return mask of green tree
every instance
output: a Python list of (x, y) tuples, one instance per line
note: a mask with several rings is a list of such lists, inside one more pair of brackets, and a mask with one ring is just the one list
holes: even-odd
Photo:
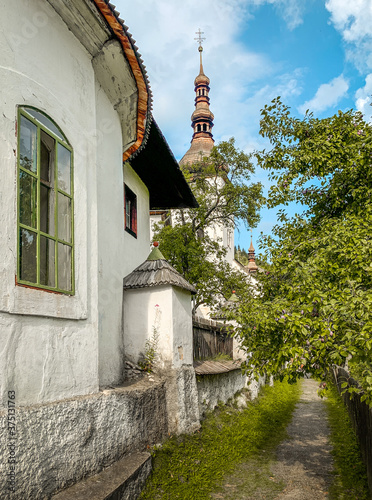
[(262, 188), (260, 183), (250, 183), (250, 177), (254, 170), (251, 157), (235, 147), (234, 139), (230, 139), (213, 148), (210, 156), (190, 166), (183, 167), (184, 174), (191, 186), (199, 204), (198, 208), (172, 211), (172, 226), (160, 224), (154, 238), (159, 240), (161, 251), (169, 261), (197, 290), (195, 309), (202, 304), (218, 307), (219, 303), (230, 296), (233, 288), (242, 295), (247, 288), (247, 282), (239, 272), (233, 270), (225, 260), (226, 252), (215, 233), (215, 229), (224, 227), (232, 233), (238, 222), (244, 222), (247, 228), (257, 225), (259, 218), (259, 211), (262, 201)]
[(329, 118), (318, 119), (308, 112), (302, 120), (292, 116), (289, 109), (278, 98), (262, 110), (261, 134), (270, 140), (273, 148), (256, 153), (258, 164), (269, 171), (273, 185), (269, 191), (268, 206), (273, 207), (293, 201), (299, 202), (306, 206), (302, 214), (289, 218), (282, 208), (279, 212), (279, 224), (273, 228), (273, 236), (264, 237), (261, 243), (271, 264), (270, 269), (259, 277), (260, 294), (254, 303), (250, 301), (240, 305), (237, 315), (241, 326), (240, 332), (245, 349), (252, 354), (246, 370), (282, 377), (287, 376), (293, 380), (309, 372), (318, 377), (324, 375), (333, 364), (343, 365), (349, 360), (363, 365), (361, 383), (365, 393), (363, 398), (372, 404), (372, 198), (372, 133), (370, 125), (364, 122), (361, 114), (353, 111), (341, 112)]

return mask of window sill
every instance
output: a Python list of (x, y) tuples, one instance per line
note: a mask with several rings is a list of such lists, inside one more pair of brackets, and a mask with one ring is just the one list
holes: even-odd
[(15, 285), (13, 290), (6, 299), (1, 301), (0, 311), (13, 314), (47, 317), (77, 320), (84, 320), (88, 318), (86, 301), (75, 290), (75, 295), (68, 295), (61, 293), (52, 293), (48, 290), (20, 285)]
[(137, 239), (137, 234), (129, 228), (127, 227), (125, 227), (125, 231)]

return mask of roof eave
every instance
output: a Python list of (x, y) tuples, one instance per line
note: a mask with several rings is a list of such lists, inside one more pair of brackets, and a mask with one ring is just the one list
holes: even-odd
[(198, 204), (193, 193), (182, 172), (160, 129), (152, 117), (150, 126), (150, 130), (141, 148), (134, 154), (130, 160), (130, 165), (145, 184), (149, 190), (150, 196), (150, 210), (157, 210), (177, 208), (197, 208)]
[(123, 49), (124, 54), (133, 73), (138, 91), (137, 118), (137, 137), (135, 142), (127, 149), (123, 153), (123, 161), (125, 161), (140, 148), (149, 131), (149, 122), (148, 118), (151, 112), (152, 98), (150, 87), (142, 59), (136, 49), (135, 43), (123, 21), (119, 18), (119, 14), (111, 3), (105, 0), (92, 0), (103, 16), (110, 27), (113, 33), (120, 43)]

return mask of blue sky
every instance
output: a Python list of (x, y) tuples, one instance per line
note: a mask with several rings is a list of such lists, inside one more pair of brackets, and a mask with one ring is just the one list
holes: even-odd
[[(193, 80), (198, 73), (199, 58), (195, 33), (200, 27), (205, 37), (203, 59), (205, 72), (211, 81), (211, 109), (215, 116), (213, 133), (216, 142), (235, 136), (238, 148), (248, 152), (268, 146), (259, 135), (260, 109), (278, 95), (300, 117), (308, 107), (319, 118), (332, 115), (339, 109), (344, 110), (352, 108), (361, 110), (367, 119), (371, 119), (372, 69), (372, 0), (183, 0), (182, 4), (171, 0), (136, 0), (132, 2), (116, 0), (117, 7), (134, 37), (146, 65), (154, 99), (153, 113), (177, 159), (181, 158), (189, 146), (192, 132), (190, 118), (194, 108)], [(276, 220), (276, 210), (270, 211), (263, 209), (261, 223), (253, 231), (253, 239), (257, 239), (261, 231), (268, 234)], [(248, 231), (243, 228), (235, 233), (235, 242), (245, 249), (249, 246), (250, 237)], [(258, 170), (254, 177), (268, 187), (267, 174)]]

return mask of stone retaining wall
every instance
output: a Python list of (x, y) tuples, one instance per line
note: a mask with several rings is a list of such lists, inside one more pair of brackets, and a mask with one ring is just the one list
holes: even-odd
[(15, 413), (16, 423), (15, 456), (15, 494), (7, 490), (9, 446), (6, 429), (7, 414), (0, 414), (2, 431), (0, 442), (0, 497), (15, 500), (38, 500), (50, 498), (51, 494), (80, 480), (85, 476), (99, 472), (123, 456), (136, 450), (142, 450), (163, 440), (168, 435), (168, 422), (166, 398), (166, 385), (164, 381), (152, 382), (144, 379), (130, 386), (107, 390), (95, 394), (38, 406), (18, 408)]
[(258, 395), (260, 389), (265, 383), (265, 377), (260, 377), (259, 381), (250, 381), (247, 376), (243, 375), (240, 368), (223, 373), (197, 375), (197, 382), (200, 417), (204, 416), (206, 412), (212, 410), (217, 406), (219, 402), (225, 403), (236, 395), (236, 393), (244, 389), (249, 391), (248, 399), (254, 400)]
[[(20, 407), (15, 409), (16, 434), (13, 442), (7, 430), (7, 412), (0, 413), (0, 424), (3, 431), (0, 435), (0, 497), (15, 500), (49, 500), (53, 494), (87, 477), (97, 473), (133, 451), (141, 451), (167, 438), (169, 434), (190, 433), (199, 428), (201, 418), (207, 409), (213, 409), (220, 401), (225, 403), (239, 391), (247, 386), (247, 379), (238, 368), (224, 373), (200, 375), (196, 377), (193, 366), (185, 366), (177, 370), (170, 370), (161, 377), (147, 375), (127, 386), (104, 390), (98, 393), (30, 407)], [(8, 460), (14, 457), (15, 493), (7, 490), (9, 467)]]
[(198, 396), (199, 404), (199, 412), (202, 417), (208, 410), (212, 410), (217, 406), (219, 402), (225, 403), (246, 386), (246, 377), (242, 375), (241, 370), (237, 369), (226, 373), (199, 375), (197, 377)]

